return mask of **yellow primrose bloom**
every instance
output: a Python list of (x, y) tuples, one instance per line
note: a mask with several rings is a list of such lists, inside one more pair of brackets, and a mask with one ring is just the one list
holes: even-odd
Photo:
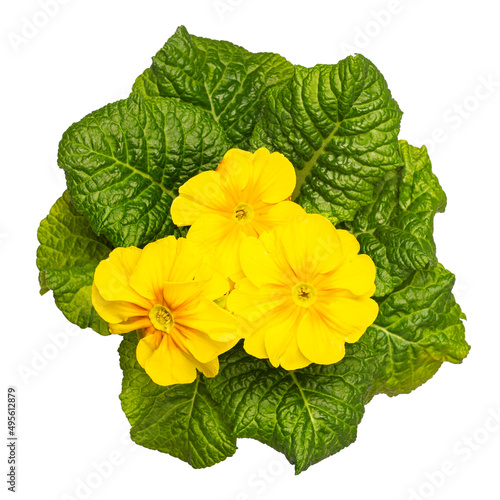
[(106, 260), (99, 264), (95, 272), (92, 293), (92, 302), (99, 315), (109, 323), (110, 332), (120, 334), (137, 330), (141, 333), (136, 353), (138, 361), (154, 382), (160, 385), (168, 385), (194, 382), (198, 370), (208, 377), (216, 376), (219, 368), (218, 357), (237, 343), (236, 322), (232, 314), (212, 302), (229, 291), (229, 281), (210, 266), (205, 255), (193, 242), (170, 236), (147, 245), (142, 250), (135, 247), (114, 249)]
[(228, 276), (233, 276), (241, 271), (238, 249), (245, 237), (250, 236), (257, 237), (264, 232), (305, 214), (302, 208), (289, 200), (296, 183), (295, 171), (291, 163), (280, 153), (271, 153), (264, 147), (253, 153), (237, 149), (229, 150), (215, 171), (207, 171), (196, 175), (179, 188), (179, 196), (172, 202), (171, 215), (174, 223), (178, 226), (191, 226), (187, 235), (188, 239), (195, 241), (208, 251), (213, 253), (215, 262)]
[(345, 230), (338, 230), (326, 219), (319, 215), (306, 215), (300, 219), (261, 235), (259, 239), (250, 237), (243, 242), (240, 249), (241, 264), (245, 277), (237, 282), (227, 301), (228, 309), (241, 317), (241, 324), (247, 329), (244, 347), (248, 353), (258, 358), (268, 358), (274, 367), (281, 366), (289, 370), (299, 369), (312, 363), (331, 364), (340, 361), (345, 355), (344, 343), (357, 341), (378, 315), (378, 305), (371, 297), (375, 290), (375, 265), (368, 255), (358, 255), (360, 247), (355, 237)]

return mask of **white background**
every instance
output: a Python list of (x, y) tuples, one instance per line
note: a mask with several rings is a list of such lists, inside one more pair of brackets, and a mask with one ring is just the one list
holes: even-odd
[[(498, 10), (496, 1), (417, 0), (335, 1), (205, 0), (190, 1), (146, 0), (55, 0), (58, 11), (44, 17), (40, 0), (4, 0), (0, 9), (1, 92), (0, 274), (3, 388), (12, 383), (18, 390), (18, 499), (167, 499), (246, 500), (322, 498), (349, 500), (500, 499), (500, 370), (498, 214), (500, 83)], [(102, 337), (91, 331), (74, 331), (57, 309), (50, 295), (39, 297), (35, 261), (37, 226), (64, 189), (64, 178), (56, 166), (57, 145), (67, 126), (103, 105), (127, 96), (135, 79), (150, 63), (150, 59), (181, 23), (193, 34), (231, 41), (253, 51), (274, 51), (296, 64), (335, 63), (349, 52), (362, 52), (380, 68), (404, 114), (400, 136), (415, 145), (429, 144), (434, 168), (448, 196), (447, 212), (437, 216), (435, 232), (439, 260), (457, 275), (456, 296), (467, 315), (467, 338), (473, 349), (462, 365), (445, 364), (433, 379), (410, 395), (395, 397), (377, 396), (367, 407), (355, 444), (295, 477), (292, 468), (275, 450), (254, 441), (241, 440), (235, 456), (209, 469), (195, 470), (178, 459), (136, 446), (127, 437), (129, 426), (117, 399), (122, 381), (117, 352), (119, 337)], [(113, 470), (96, 471), (96, 465), (114, 458)], [(27, 33), (26, 23), (46, 24)], [(6, 465), (7, 449), (4, 444), (0, 459)], [(6, 435), (6, 417), (1, 420)], [(80, 486), (90, 481), (91, 489)]]

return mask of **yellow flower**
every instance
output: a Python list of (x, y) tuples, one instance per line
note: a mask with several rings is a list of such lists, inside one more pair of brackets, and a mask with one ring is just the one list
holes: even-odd
[(263, 234), (259, 239), (250, 237), (243, 242), (240, 249), (241, 264), (246, 277), (237, 282), (227, 301), (227, 307), (242, 318), (242, 322), (249, 331), (246, 336), (244, 347), (248, 353), (258, 358), (268, 358), (272, 364), (290, 370), (302, 368), (312, 363), (327, 364), (338, 362), (345, 354), (344, 343), (357, 341), (377, 316), (378, 304), (369, 297), (374, 293), (375, 266), (368, 255), (358, 255), (360, 247), (355, 237), (346, 231), (337, 229), (326, 219), (319, 215), (307, 215), (302, 218)]
[(288, 200), (293, 192), (296, 182), (295, 170), (290, 162), (280, 153), (271, 153), (264, 147), (253, 153), (233, 148), (227, 152), (216, 171), (207, 171), (196, 175), (179, 188), (179, 196), (172, 202), (171, 213), (173, 221), (177, 226), (191, 226), (187, 238), (197, 242), (206, 250), (213, 253), (216, 265), (229, 276), (233, 276), (241, 271), (238, 250), (241, 243), (247, 236), (258, 236), (264, 232), (305, 214), (304, 210), (298, 205)]
[(140, 340), (137, 347), (137, 360), (156, 384), (165, 385), (194, 382), (198, 368), (205, 376), (212, 377), (218, 373), (218, 356), (235, 345), (237, 341), (236, 322), (232, 314), (212, 302), (229, 291), (229, 284), (227, 279), (211, 267), (203, 253), (193, 242), (170, 236), (144, 246), (143, 250), (135, 247), (117, 248), (110, 253), (109, 258), (100, 263), (95, 272), (92, 294), (92, 302), (99, 315), (110, 324), (110, 332), (120, 334), (136, 330), (140, 331)]

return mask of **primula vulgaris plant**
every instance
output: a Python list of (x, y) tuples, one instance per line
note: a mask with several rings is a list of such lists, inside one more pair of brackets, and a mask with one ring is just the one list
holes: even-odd
[(40, 225), (37, 259), (42, 294), (52, 289), (56, 304), (71, 322), (104, 335), (121, 333), (120, 362), (123, 372), (122, 406), (131, 424), (131, 438), (139, 444), (171, 454), (197, 467), (211, 466), (236, 452), (236, 437), (252, 437), (284, 453), (298, 473), (353, 442), (366, 405), (375, 394), (406, 394), (430, 379), (444, 360), (459, 364), (467, 354), (462, 313), (451, 292), (455, 277), (437, 262), (433, 234), (433, 215), (445, 209), (446, 197), (431, 169), (427, 152), (398, 139), (401, 112), (378, 69), (360, 54), (333, 65), (294, 66), (279, 55), (268, 53), (253, 54), (233, 44), (191, 36), (182, 26), (154, 57), (152, 66), (137, 78), (129, 97), (91, 113), (66, 131), (59, 146), (59, 164), (65, 171), (68, 189)]

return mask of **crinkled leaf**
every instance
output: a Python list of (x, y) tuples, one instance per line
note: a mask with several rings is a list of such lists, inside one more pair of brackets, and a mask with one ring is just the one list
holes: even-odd
[(247, 355), (240, 345), (220, 357), (220, 372), (215, 378), (206, 380), (207, 387), (214, 398), (221, 406), (233, 424), (233, 430), (237, 437), (253, 438), (271, 446), (284, 454), (291, 463), (295, 464), (296, 473), (300, 473), (311, 465), (337, 452), (356, 440), (357, 427), (364, 413), (364, 398), (373, 379), (373, 364), (367, 361), (370, 354), (362, 344), (355, 344), (347, 347), (349, 355), (339, 363), (327, 366), (314, 365), (293, 372), (274, 368), (267, 362)]
[(312, 69), (296, 66), (293, 79), (283, 87), (270, 89), (267, 94), (267, 104), (263, 118), (255, 128), (252, 140), (253, 147), (265, 147), (283, 153), (297, 169), (297, 186), (292, 197), (309, 212), (323, 213), (339, 221), (352, 220), (357, 210), (372, 201), (374, 185), (389, 171), (401, 165), (398, 149), (397, 137), (402, 113), (394, 100), (382, 75), (374, 65), (361, 55), (347, 57), (335, 65), (317, 65)]
[(160, 98), (149, 99), (133, 94), (130, 98), (110, 104), (92, 113), (70, 127), (65, 133), (59, 147), (59, 164), (65, 171), (69, 191), (77, 209), (86, 216), (95, 232), (104, 235), (116, 246), (140, 246), (173, 233), (174, 227), (169, 214), (171, 202), (177, 195), (177, 189), (190, 178), (202, 171), (216, 168), (229, 146), (224, 132), (205, 111), (177, 100)]
[(229, 42), (208, 39), (190, 35), (182, 25), (153, 58), (153, 64), (136, 80), (133, 90), (147, 96), (160, 96), (177, 98), (208, 110), (216, 121), (221, 125), (234, 146), (243, 147), (247, 146), (255, 125), (262, 115), (265, 93), (268, 88), (284, 83), (290, 79), (293, 73), (293, 67), (286, 59), (276, 54), (268, 53), (252, 53)]
[(376, 289), (376, 296), (385, 296), (398, 286), (415, 271), (436, 263), (435, 244), (433, 238), (433, 223), (436, 212), (443, 212), (446, 205), (446, 197), (437, 178), (432, 172), (431, 163), (425, 147), (417, 148), (410, 145), (405, 141), (400, 141), (400, 154), (404, 161), (404, 165), (400, 171), (390, 171), (375, 187), (375, 199), (368, 205), (360, 209), (351, 223), (346, 223), (345, 227), (356, 235), (360, 243), (362, 252), (371, 256), (377, 266)]
[(416, 272), (409, 282), (382, 300), (379, 305), (380, 311), (375, 322), (363, 336), (361, 342), (369, 346), (377, 360), (378, 370), (371, 394), (385, 393), (391, 396), (411, 391), (424, 383), (432, 377), (444, 361), (459, 363), (466, 357), (470, 348), (465, 340), (465, 329), (462, 321), (465, 317), (451, 292), (456, 277), (439, 263), (431, 268)]
[(92, 305), (91, 298), (91, 290), (94, 272), (98, 263), (108, 255), (112, 247), (105, 239), (97, 236), (93, 231), (86, 218), (78, 213), (66, 191), (52, 207), (48, 216), (42, 221), (38, 230), (38, 239), (40, 243), (37, 252), (37, 266), (40, 272), (41, 294), (53, 289), (54, 298), (57, 306), (64, 314), (68, 320), (82, 328), (90, 327), (99, 333), (105, 335), (109, 334), (108, 326), (97, 314)]
[(145, 447), (167, 453), (189, 463), (197, 469), (213, 465), (234, 454), (236, 450), (236, 438), (225, 421), (220, 408), (214, 401), (208, 392), (200, 375), (193, 384), (183, 384), (166, 387), (155, 384), (140, 366), (136, 358), (137, 335), (133, 333), (124, 336), (119, 348), (120, 362), (124, 375), (121, 396), (122, 407), (131, 425), (131, 438), (137, 443)]

